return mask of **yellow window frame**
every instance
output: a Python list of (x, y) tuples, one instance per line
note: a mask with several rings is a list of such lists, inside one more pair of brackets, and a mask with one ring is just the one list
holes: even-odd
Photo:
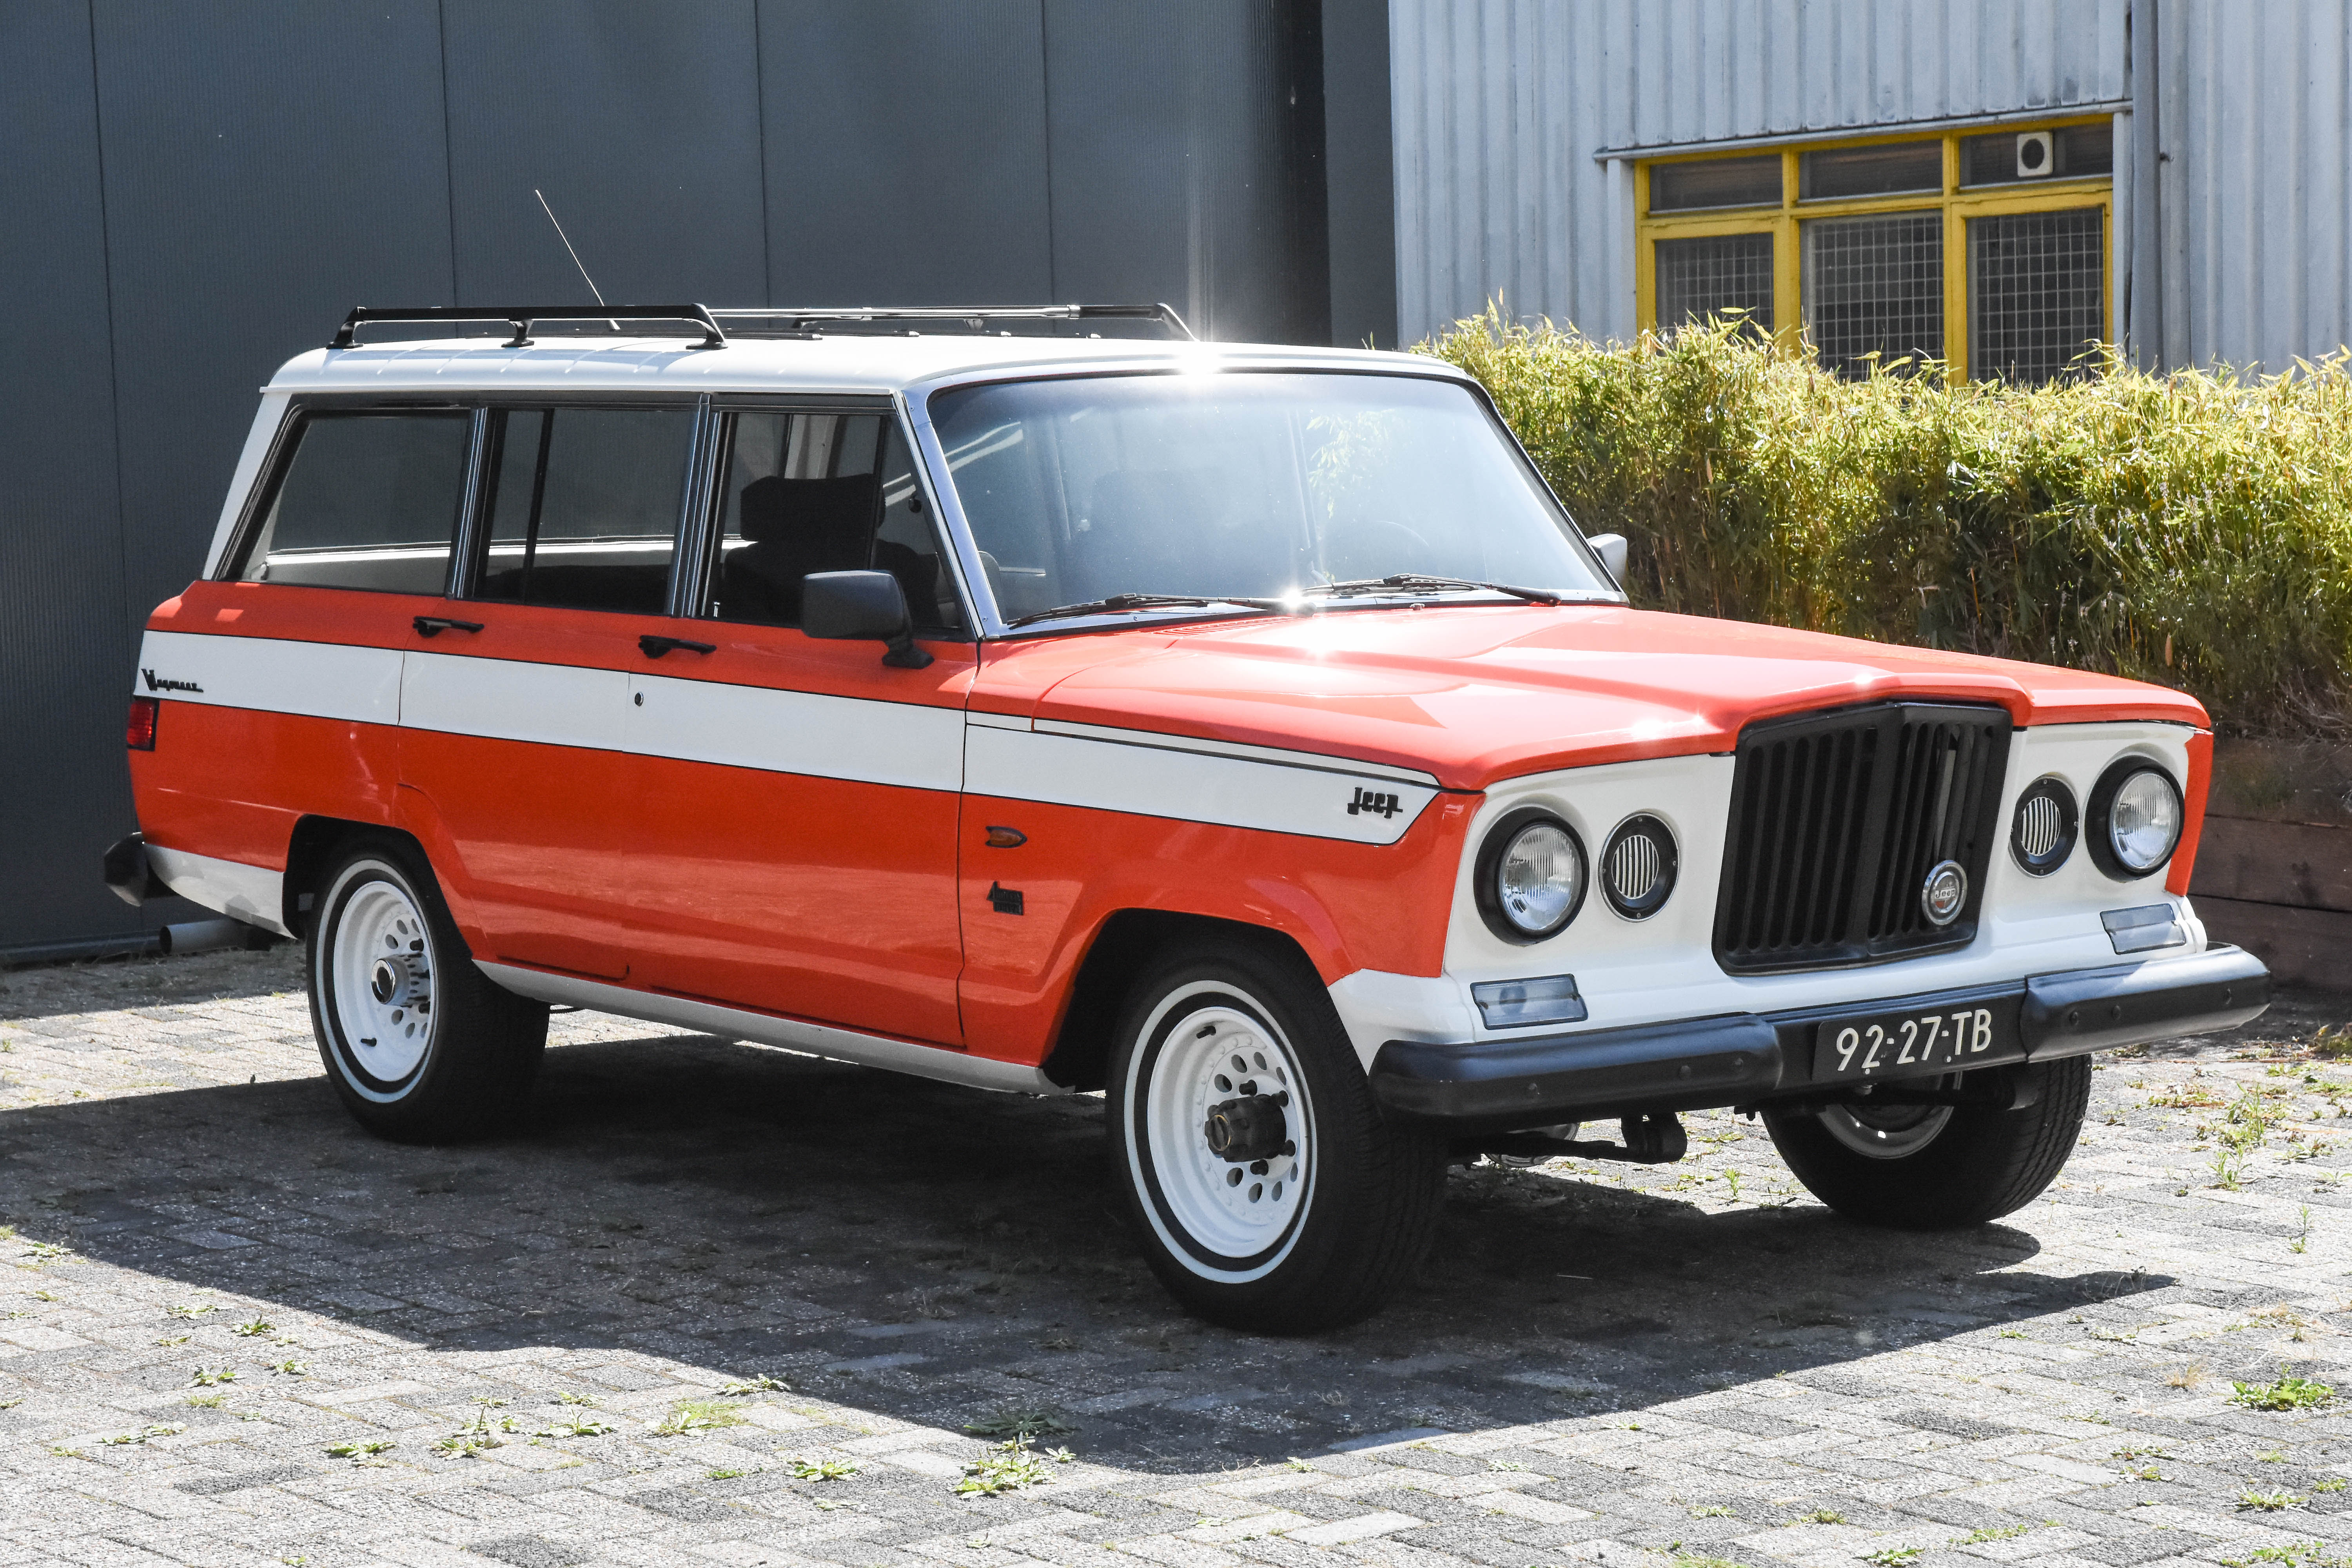
[[(1824, 140), (1780, 147), (1782, 196), (1779, 205), (1652, 215), (1650, 208), (1651, 172), (1654, 166), (1741, 155), (1736, 146), (1642, 161), (1635, 167), (1637, 322), (1644, 333), (1657, 332), (1655, 243), (1663, 240), (1768, 232), (1774, 236), (1773, 311), (1776, 342), (1793, 352), (1803, 324), (1799, 225), (1809, 219), (1938, 209), (1944, 226), (1944, 303), (1946, 359), (1955, 377), (1969, 377), (1967, 223), (1976, 217), (2098, 206), (2102, 215), (2102, 290), (2107, 342), (2115, 341), (2113, 179), (2109, 175), (1962, 188), (1959, 183), (1961, 141), (1969, 136), (2053, 130), (2107, 121), (2108, 116), (2086, 115), (2023, 123), (1958, 127), (1931, 137), (1902, 133)], [(1808, 152), (1939, 140), (1942, 153), (1942, 190), (1853, 198), (1799, 200), (1801, 156)]]

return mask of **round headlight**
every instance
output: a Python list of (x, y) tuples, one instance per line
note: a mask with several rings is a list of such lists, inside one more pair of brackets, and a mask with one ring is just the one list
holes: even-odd
[(2011, 837), (2011, 855), (2022, 870), (2034, 877), (2046, 876), (2057, 870), (2069, 858), (2077, 840), (2079, 819), (2075, 800), (2064, 783), (2053, 776), (2045, 776), (2028, 787), (2020, 797), (2013, 818)]
[(2164, 867), (2178, 847), (2185, 824), (2185, 807), (2180, 789), (2163, 768), (2143, 758), (2128, 757), (2117, 761), (2103, 774), (2090, 799), (2091, 842), (2094, 857), (2105, 873), (2121, 881), (2143, 878)]
[(1612, 909), (1628, 920), (1644, 920), (1662, 908), (1673, 890), (1678, 867), (1674, 837), (1664, 821), (1644, 813), (1629, 818), (1612, 832), (1603, 851), (1602, 887)]
[(1509, 942), (1530, 942), (1550, 937), (1565, 928), (1579, 911), (1585, 891), (1588, 872), (1583, 847), (1573, 830), (1557, 817), (1538, 808), (1521, 808), (1505, 816), (1485, 839), (1475, 872), (1476, 899), (1490, 929)]

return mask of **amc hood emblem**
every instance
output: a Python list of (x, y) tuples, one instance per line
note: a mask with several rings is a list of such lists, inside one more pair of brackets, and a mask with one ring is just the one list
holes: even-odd
[(1965, 869), (1956, 861), (1947, 860), (1938, 864), (1929, 871), (1922, 886), (1920, 897), (1922, 909), (1927, 920), (1937, 928), (1948, 926), (1958, 915), (1966, 900), (1968, 889), (1968, 879)]

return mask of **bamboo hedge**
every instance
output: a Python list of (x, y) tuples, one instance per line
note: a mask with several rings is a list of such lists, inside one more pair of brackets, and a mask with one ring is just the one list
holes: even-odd
[(2234, 734), (2343, 735), (2352, 713), (2352, 381), (2343, 354), (2267, 379), (2198, 371), (2149, 375), (2108, 356), (2076, 379), (2034, 389), (1946, 380), (1936, 364), (1884, 366), (1867, 381), (1842, 381), (1727, 319), (1630, 345), (1597, 342), (1569, 331), (1509, 325), (1494, 308), (1420, 346), (1478, 376), (1555, 489), (1587, 531), (1622, 531), (1631, 539), (1630, 592), (1648, 606), (2096, 669), (2188, 689)]

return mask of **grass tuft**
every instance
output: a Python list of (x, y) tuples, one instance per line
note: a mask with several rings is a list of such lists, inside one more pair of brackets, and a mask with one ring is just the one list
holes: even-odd
[(2327, 1404), (2334, 1396), (2332, 1386), (2290, 1374), (2283, 1363), (2278, 1379), (2271, 1383), (2233, 1382), (2230, 1402), (2257, 1410), (2283, 1411), (2315, 1407)]

